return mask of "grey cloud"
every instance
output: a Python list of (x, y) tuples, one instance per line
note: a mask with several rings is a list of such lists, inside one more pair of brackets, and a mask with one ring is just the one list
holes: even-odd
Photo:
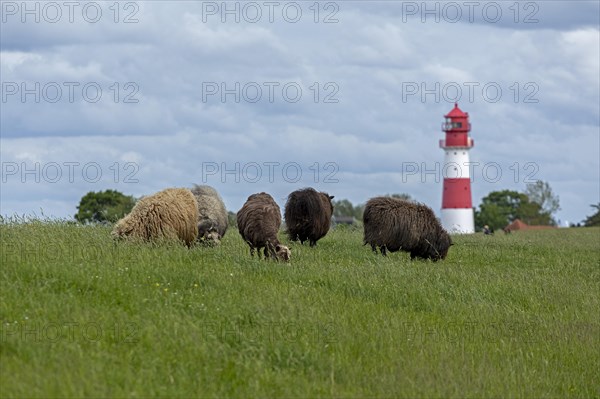
[(355, 9), (363, 13), (390, 17), (391, 21), (398, 25), (423, 25), (430, 27), (435, 24), (450, 28), (454, 25), (482, 25), (487, 27), (510, 30), (568, 30), (589, 27), (598, 27), (600, 20), (600, 5), (596, 2), (581, 0), (573, 1), (525, 1), (521, 2), (499, 1), (404, 1), (395, 2), (379, 1), (341, 3), (344, 9)]

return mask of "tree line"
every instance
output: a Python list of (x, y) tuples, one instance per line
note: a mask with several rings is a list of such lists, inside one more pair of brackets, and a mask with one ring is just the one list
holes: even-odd
[[(527, 185), (524, 192), (508, 190), (493, 191), (483, 198), (478, 208), (474, 208), (476, 230), (481, 230), (485, 224), (495, 230), (503, 228), (518, 218), (529, 225), (558, 225), (554, 215), (560, 208), (559, 198), (552, 190), (547, 182), (538, 181)], [(83, 223), (113, 223), (131, 211), (136, 201), (135, 197), (125, 195), (115, 190), (107, 190), (96, 192), (89, 192), (83, 196), (77, 208), (77, 212), (74, 216), (77, 221)], [(356, 205), (347, 199), (333, 201), (334, 209), (333, 215), (337, 217), (344, 216), (353, 217), (357, 220), (362, 220), (365, 204), (361, 203)], [(590, 206), (596, 211), (582, 222), (584, 226), (600, 226), (600, 203)], [(396, 193), (387, 196), (412, 201), (411, 195)], [(235, 225), (235, 213), (229, 212), (230, 224)]]

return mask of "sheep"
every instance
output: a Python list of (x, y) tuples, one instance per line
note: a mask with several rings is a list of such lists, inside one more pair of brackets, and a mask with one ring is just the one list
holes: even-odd
[(373, 251), (377, 252), (376, 247), (380, 248), (381, 253), (385, 256), (387, 251), (394, 252), (401, 250), (409, 252), (412, 260), (417, 257), (436, 261), (445, 258), (452, 243), (450, 236), (442, 227), (432, 210), (424, 205), (388, 197), (376, 197), (369, 200), (366, 204), (363, 216), (364, 228), (364, 245), (370, 244)]
[(197, 224), (198, 218), (198, 208), (196, 199), (190, 190), (182, 188), (169, 188), (152, 195), (144, 197), (138, 201), (130, 213), (116, 223), (111, 234), (115, 238), (127, 238), (151, 241), (162, 238), (182, 240), (189, 248), (195, 241), (198, 234)]
[(195, 185), (191, 190), (197, 200), (199, 216), (197, 227), (198, 229), (198, 240), (210, 244), (218, 244), (227, 231), (228, 225), (228, 215), (223, 201), (217, 191), (212, 187), (205, 185)]
[(335, 197), (323, 192), (318, 192), (312, 188), (304, 188), (306, 189), (297, 190), (289, 194), (285, 207), (285, 220), (287, 228), (287, 233), (290, 240), (299, 240), (302, 244), (306, 241), (309, 241), (311, 247), (315, 246), (317, 241), (326, 235), (330, 227), (333, 210), (333, 206), (331, 200)]
[(264, 254), (265, 258), (271, 258), (277, 260), (289, 261), (291, 256), (291, 252), (288, 247), (281, 244), (277, 236), (281, 223), (281, 215), (279, 206), (269, 194), (263, 192), (250, 195), (244, 205), (237, 214), (237, 223), (239, 232), (244, 240), (249, 244), (251, 257), (254, 255), (254, 250), (257, 248), (259, 259), (261, 248), (264, 248)]

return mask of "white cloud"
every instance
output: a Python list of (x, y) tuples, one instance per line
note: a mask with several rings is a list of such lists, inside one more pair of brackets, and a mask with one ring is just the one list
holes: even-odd
[(598, 88), (600, 80), (600, 74), (598, 73), (600, 69), (600, 30), (589, 28), (587, 29), (579, 29), (574, 31), (562, 32), (559, 44), (565, 57), (571, 61), (578, 75), (579, 81), (583, 81), (592, 83), (591, 89)]

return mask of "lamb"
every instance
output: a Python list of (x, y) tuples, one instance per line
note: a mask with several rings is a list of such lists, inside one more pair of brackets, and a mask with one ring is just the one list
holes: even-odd
[(452, 243), (450, 236), (442, 227), (432, 210), (427, 206), (394, 198), (384, 197), (376, 197), (369, 200), (366, 204), (363, 216), (364, 228), (364, 245), (369, 244), (375, 253), (378, 246), (385, 257), (387, 251), (394, 252), (400, 250), (410, 252), (411, 259), (417, 257), (436, 261), (445, 258)]
[(299, 240), (303, 245), (304, 241), (310, 241), (310, 247), (315, 246), (317, 241), (326, 235), (330, 227), (333, 210), (333, 206), (331, 200), (335, 197), (323, 192), (318, 192), (312, 188), (299, 189), (289, 194), (285, 209), (285, 218), (287, 229), (287, 233), (290, 240)]
[(205, 185), (194, 185), (191, 191), (194, 195), (197, 202), (199, 217), (197, 226), (198, 230), (198, 240), (210, 244), (218, 244), (227, 231), (228, 225), (228, 215), (223, 201), (217, 191), (212, 187)]
[(138, 201), (130, 213), (116, 223), (111, 234), (116, 238), (127, 238), (145, 241), (151, 241), (163, 238), (170, 239), (177, 239), (184, 242), (189, 247), (194, 243), (198, 234), (197, 224), (198, 218), (198, 208), (196, 199), (190, 190), (181, 188), (169, 188), (152, 195), (144, 197)]
[(279, 206), (269, 194), (263, 192), (250, 195), (246, 202), (237, 214), (237, 221), (238, 229), (242, 237), (248, 244), (250, 248), (250, 254), (254, 256), (254, 250), (257, 249), (259, 258), (261, 249), (264, 248), (264, 254), (265, 258), (271, 258), (277, 260), (289, 261), (291, 256), (289, 248), (281, 244), (277, 236), (281, 223), (281, 215)]

